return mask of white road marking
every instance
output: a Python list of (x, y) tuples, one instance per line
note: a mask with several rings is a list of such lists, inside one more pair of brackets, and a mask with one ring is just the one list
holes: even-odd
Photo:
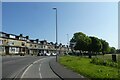
[[(26, 73), (32, 65), (42, 60), (46, 59), (47, 58), (43, 58), (41, 59), (40, 59), (36, 61), (33, 62), (33, 64), (29, 64), (31, 65), (27, 67), (27, 68), (23, 73), (21, 77), (22, 79)], [(41, 75), (41, 77), (42, 77), (42, 76)]]
[(41, 63), (39, 66), (39, 72), (40, 78), (42, 78), (40, 70), (41, 66)]
[(41, 59), (40, 59), (36, 61), (33, 62), (33, 64), (37, 63), (42, 60), (47, 58), (43, 58)]
[(22, 75), (21, 78), (23, 78), (23, 77), (28, 70), (33, 64), (29, 64), (31, 65), (27, 67), (27, 68)]

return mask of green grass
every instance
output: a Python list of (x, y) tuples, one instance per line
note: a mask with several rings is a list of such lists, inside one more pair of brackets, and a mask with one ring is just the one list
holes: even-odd
[[(107, 54), (103, 55), (98, 55), (95, 57), (102, 59), (112, 61), (112, 54)], [(118, 58), (120, 57), (120, 54), (116, 54), (116, 58), (118, 62)], [(118, 55), (119, 55), (119, 56), (118, 57)]]
[(113, 67), (118, 68), (118, 62), (113, 62), (115, 61), (104, 59), (95, 57), (91, 59), (90, 63), (96, 64), (97, 65), (101, 65)]
[(82, 58), (84, 57), (80, 58), (82, 57), (70, 56), (62, 56), (62, 58), (61, 56), (59, 60), (60, 64), (61, 64), (65, 66), (70, 69), (71, 69), (76, 72), (86, 77), (91, 78), (118, 78), (118, 69), (117, 68), (109, 67), (105, 66), (97, 65), (90, 63), (90, 59), (88, 58)]

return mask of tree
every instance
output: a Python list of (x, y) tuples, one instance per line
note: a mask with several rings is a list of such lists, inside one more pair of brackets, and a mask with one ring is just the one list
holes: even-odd
[(59, 47), (62, 47), (62, 43), (61, 44), (60, 42)]
[(115, 55), (116, 51), (115, 47), (111, 47), (111, 51), (110, 52), (112, 55), (112, 61), (115, 61), (116, 63), (116, 53)]
[(110, 49), (110, 53), (112, 53), (112, 54), (116, 53), (116, 51), (115, 47), (111, 47)]
[[(79, 50), (80, 52), (83, 51), (88, 51), (88, 54), (89, 52), (91, 57), (91, 52), (96, 52), (94, 53), (98, 52), (102, 52), (103, 54), (108, 53), (109, 53), (111, 48), (109, 47), (109, 43), (104, 40), (98, 38), (93, 36), (94, 37), (90, 36), (91, 37), (85, 36), (87, 35), (81, 32), (77, 32), (76, 34), (75, 32), (71, 40), (70, 41), (70, 45), (72, 52), (73, 50), (73, 46), (74, 48), (74, 50)], [(75, 42), (75, 46), (74, 44)]]
[(74, 33), (73, 38), (69, 41), (72, 42), (76, 42), (80, 40), (80, 39), (84, 39), (82, 38), (86, 36), (85, 34), (81, 32), (76, 32), (78, 33)]
[(49, 43), (52, 45), (54, 45), (54, 43), (52, 42)]
[(77, 43), (76, 44), (74, 47), (75, 50), (84, 51), (88, 51), (89, 49), (88, 50), (90, 43), (91, 45), (91, 39), (83, 33), (82, 32), (79, 32), (75, 33), (73, 37), (70, 41), (71, 42)]
[(102, 50), (101, 50), (104, 56), (105, 53), (109, 53), (110, 52), (110, 48), (108, 42), (107, 42), (104, 40), (100, 39), (100, 40), (102, 44)]
[(75, 50), (82, 50), (82, 47), (84, 36), (87, 36), (85, 34), (81, 32), (76, 32), (78, 33), (74, 33), (74, 35), (72, 39), (69, 41), (72, 43), (76, 43), (74, 47)]
[(120, 49), (117, 49), (116, 52), (119, 53), (120, 53)]
[(100, 52), (102, 48), (102, 44), (100, 40), (96, 37), (88, 37), (91, 38), (92, 42), (90, 45), (90, 50), (93, 52)]
[(91, 51), (90, 46), (92, 42), (91, 37), (90, 39), (87, 35), (86, 37), (85, 40), (86, 38), (85, 43), (85, 50), (87, 51)]

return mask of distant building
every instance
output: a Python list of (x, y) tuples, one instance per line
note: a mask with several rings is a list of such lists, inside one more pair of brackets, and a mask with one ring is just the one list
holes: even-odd
[(62, 44), (56, 47), (57, 46), (52, 42), (47, 42), (47, 40), (39, 41), (39, 39), (34, 40), (30, 39), (29, 40), (29, 36), (23, 36), (23, 34), (18, 35), (5, 33), (4, 32), (0, 32), (0, 55), (37, 55), (39, 53), (44, 53), (42, 54), (51, 53), (56, 53), (56, 49), (57, 47), (57, 53), (61, 54), (66, 53), (67, 50), (68, 52), (68, 48), (64, 45), (62, 45)]
[(1, 37), (0, 38), (0, 42), (2, 43), (0, 47), (1, 47), (2, 51), (0, 49), (0, 52), (2, 52), (2, 55), (12, 55), (16, 54), (16, 55), (21, 53), (24, 54), (26, 53), (26, 49), (25, 51), (26, 47), (26, 37), (21, 36), (23, 35), (18, 36), (13, 34), (9, 34), (2, 32), (0, 32)]

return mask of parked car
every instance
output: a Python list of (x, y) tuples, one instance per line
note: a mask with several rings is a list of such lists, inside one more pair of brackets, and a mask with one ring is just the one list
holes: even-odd
[(43, 53), (38, 53), (37, 56), (43, 56)]
[(56, 56), (56, 53), (52, 53), (53, 56)]
[(24, 54), (22, 53), (20, 53), (20, 56), (24, 56)]
[(38, 53), (37, 56), (40, 56), (42, 54)]
[(50, 53), (46, 53), (47, 56), (50, 56), (52, 54)]

